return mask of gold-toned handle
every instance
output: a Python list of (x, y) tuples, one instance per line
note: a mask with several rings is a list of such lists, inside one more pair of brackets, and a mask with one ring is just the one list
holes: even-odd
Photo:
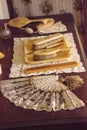
[(31, 20), (28, 22), (43, 22), (44, 19), (36, 19), (35, 20)]
[(36, 19), (28, 21), (30, 22), (41, 22), (45, 24), (49, 22), (49, 20), (54, 21), (52, 18), (44, 18), (40, 19)]

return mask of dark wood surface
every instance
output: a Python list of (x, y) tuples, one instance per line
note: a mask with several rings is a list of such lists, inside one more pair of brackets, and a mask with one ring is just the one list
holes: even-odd
[[(64, 110), (56, 112), (44, 112), (46, 111), (39, 112), (32, 110), (26, 110), (22, 108), (18, 107), (17, 107), (12, 103), (10, 103), (8, 99), (6, 99), (0, 92), (0, 129), (8, 129), (8, 128), (12, 130), (16, 129), (17, 130), (23, 129), (24, 130), (44, 130), (42, 129), (49, 130), (58, 130), (70, 129), (74, 130), (74, 129), (78, 128), (82, 130), (86, 130), (87, 128), (86, 123), (87, 125), (87, 82), (87, 74), (86, 72), (84, 73), (78, 73), (84, 80), (84, 85), (79, 89), (73, 92), (78, 96), (78, 97), (84, 101), (85, 105), (85, 107), (78, 109), (70, 111), (69, 110), (65, 111)], [(12, 33), (12, 37), (10, 39), (6, 40), (4, 40), (0, 39), (0, 51), (4, 52), (6, 56), (3, 60), (0, 61), (2, 63), (3, 71), (3, 75), (0, 76), (0, 80), (4, 79), (8, 79), (8, 77), (10, 70), (11, 65), (11, 61), (13, 54), (13, 38), (16, 37), (25, 37), (38, 36), (38, 34), (35, 34), (31, 35), (27, 34), (23, 31), (18, 29), (9, 27)], [(60, 20), (67, 26), (68, 30), (67, 32), (71, 32), (73, 33), (78, 51), (81, 57), (81, 59), (85, 67), (86, 67), (86, 59), (82, 45), (78, 39), (76, 31), (74, 27), (74, 20), (72, 15), (70, 14), (61, 14), (63, 15), (46, 16), (49, 17), (53, 17), (55, 20), (56, 21)], [(4, 23), (9, 21), (7, 20), (0, 20), (0, 26), (3, 26)], [(37, 24), (29, 24), (29, 26), (31, 26), (35, 31), (35, 25)]]
[(84, 47), (86, 55), (87, 57), (87, 41), (86, 43), (87, 39), (87, 0), (84, 0), (83, 3), (83, 8), (84, 20)]

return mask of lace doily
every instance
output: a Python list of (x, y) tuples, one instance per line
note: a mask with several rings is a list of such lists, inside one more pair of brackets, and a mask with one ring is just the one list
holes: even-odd
[[(12, 65), (10, 69), (10, 73), (9, 76), (10, 78), (19, 77), (24, 77), (34, 75), (46, 74), (57, 73), (65, 73), (78, 72), (76, 73), (81, 72), (85, 72), (85, 68), (84, 68), (83, 64), (80, 59), (80, 55), (78, 53), (78, 49), (77, 51), (76, 45), (74, 41), (74, 38), (72, 33), (65, 33), (67, 34), (63, 34), (66, 41), (68, 47), (73, 47), (72, 52), (71, 50), (71, 55), (67, 60), (67, 61), (71, 61), (75, 60), (80, 64), (76, 67), (68, 68), (56, 70), (49, 71), (43, 72), (38, 72), (37, 74), (37, 72), (29, 74), (26, 74), (22, 71), (24, 71), (24, 69), (30, 68), (38, 66), (51, 64), (55, 64), (63, 62), (67, 62), (66, 61), (54, 62), (50, 63), (52, 62), (48, 63), (50, 62), (46, 63), (38, 64), (37, 65), (35, 64), (31, 65), (33, 64), (26, 64), (24, 58), (24, 52), (23, 47), (24, 43), (23, 45), (24, 40), (30, 39), (32, 38), (28, 37), (24, 38), (25, 37), (19, 38), (14, 38), (14, 52), (12, 61)], [(34, 38), (36, 37), (31, 37)], [(37, 38), (39, 38), (38, 36)]]
[(62, 32), (67, 31), (67, 27), (60, 21), (61, 22), (57, 22), (50, 27), (44, 28), (46, 29), (40, 29), (38, 30), (40, 34), (52, 33), (57, 32)]

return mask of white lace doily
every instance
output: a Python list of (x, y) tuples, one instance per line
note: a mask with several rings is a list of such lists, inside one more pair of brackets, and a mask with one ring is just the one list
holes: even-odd
[[(83, 64), (80, 59), (80, 55), (78, 53), (78, 49), (77, 51), (76, 45), (74, 41), (74, 38), (72, 33), (67, 33), (62, 35), (64, 35), (68, 48), (69, 47), (73, 47), (73, 49), (71, 51), (71, 56), (66, 60), (69, 61), (76, 61), (80, 64), (76, 67), (62, 69), (54, 70), (43, 72), (44, 71), (37, 73), (37, 72), (29, 74), (26, 74), (22, 71), (24, 71), (24, 69), (30, 68), (43, 65), (53, 64), (62, 63), (58, 61), (58, 62), (47, 63), (37, 64), (38, 65), (34, 64), (33, 65), (31, 64), (26, 64), (24, 60), (24, 56), (23, 43), (26, 38), (26, 40), (28, 39), (32, 39), (29, 37), (23, 38), (25, 37), (19, 38), (14, 38), (14, 52), (12, 61), (12, 65), (10, 69), (10, 73), (9, 76), (10, 78), (19, 77), (24, 77), (34, 75), (46, 74), (57, 73), (65, 73), (78, 72), (76, 73), (81, 72), (85, 72), (85, 68), (84, 68)], [(67, 61), (63, 61), (61, 62), (65, 62)], [(36, 37), (31, 37), (34, 38)]]
[(40, 34), (52, 33), (57, 32), (62, 32), (67, 31), (67, 27), (60, 21), (58, 22), (57, 22), (50, 27), (44, 28), (46, 29), (40, 29), (38, 30)]

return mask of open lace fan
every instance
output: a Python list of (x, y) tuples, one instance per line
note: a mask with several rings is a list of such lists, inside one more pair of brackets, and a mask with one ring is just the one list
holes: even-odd
[(48, 75), (44, 76), (36, 76), (25, 78), (12, 79), (6, 80), (1, 81), (1, 91), (4, 96), (10, 100), (10, 102), (14, 103), (17, 106), (19, 106), (26, 109), (33, 109), (39, 111), (45, 110), (46, 111), (58, 111), (63, 109), (64, 110), (71, 110), (82, 107), (85, 105), (83, 101), (78, 98), (64, 83), (60, 81), (58, 76), (56, 75)]

